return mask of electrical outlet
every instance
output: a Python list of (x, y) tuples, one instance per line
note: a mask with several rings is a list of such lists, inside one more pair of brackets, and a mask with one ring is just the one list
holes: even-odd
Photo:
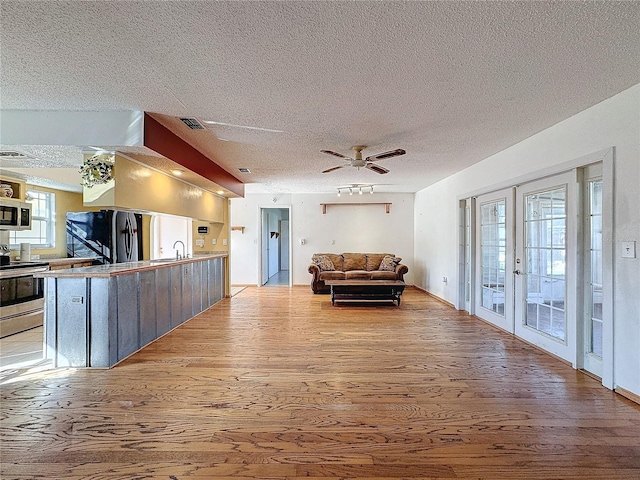
[(331, 240), (331, 245), (335, 245), (335, 240)]
[(212, 240), (212, 244), (215, 245), (217, 244), (217, 239), (213, 238)]
[(448, 284), (448, 278), (447, 276), (443, 276), (443, 283)]
[(223, 239), (222, 244), (223, 242), (223, 246), (227, 246), (228, 242), (227, 243), (227, 239)]
[(196, 239), (196, 243), (195, 241), (197, 247), (204, 247), (205, 241), (204, 243), (204, 239)]

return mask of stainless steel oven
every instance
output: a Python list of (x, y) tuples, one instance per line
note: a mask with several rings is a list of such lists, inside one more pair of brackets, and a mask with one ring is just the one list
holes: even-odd
[(25, 262), (0, 266), (0, 338), (43, 325), (44, 295), (44, 278), (34, 278), (35, 273), (49, 270), (48, 264), (35, 262)]

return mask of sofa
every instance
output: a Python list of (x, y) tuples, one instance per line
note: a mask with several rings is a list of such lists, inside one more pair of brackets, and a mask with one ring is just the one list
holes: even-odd
[(397, 280), (404, 281), (403, 275), (408, 272), (408, 267), (400, 263), (401, 259), (392, 254), (364, 253), (344, 253), (340, 254), (324, 253), (320, 253), (312, 255), (312, 261), (308, 268), (308, 272), (312, 275), (311, 288), (314, 294), (323, 293), (330, 293), (330, 287), (324, 284), (326, 280)]

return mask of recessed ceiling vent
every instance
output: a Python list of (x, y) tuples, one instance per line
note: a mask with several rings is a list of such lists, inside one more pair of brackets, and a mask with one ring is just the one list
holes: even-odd
[(0, 158), (5, 159), (23, 159), (34, 158), (19, 152), (15, 151), (0, 151)]
[(248, 168), (246, 168), (242, 167), (244, 168), (239, 168), (239, 171), (242, 173), (251, 173), (250, 169)]
[(203, 130), (206, 128), (195, 118), (189, 117), (180, 118), (180, 120), (187, 126), (191, 129), (196, 130)]

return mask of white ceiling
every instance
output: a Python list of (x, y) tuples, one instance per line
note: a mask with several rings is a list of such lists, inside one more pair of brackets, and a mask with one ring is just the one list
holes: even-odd
[[(640, 2), (385, 2), (208, 2), (164, 1), (34, 2), (1, 0), (1, 101), (2, 109), (49, 110), (139, 110), (235, 125), (206, 125), (219, 164), (247, 185), (246, 192), (334, 192), (335, 186), (356, 183), (376, 183), (376, 191), (415, 192), (532, 135), (635, 84), (640, 83)], [(319, 151), (324, 148), (347, 154), (353, 145), (367, 145), (364, 156), (403, 147), (408, 154), (379, 162), (391, 172), (383, 176), (366, 169), (345, 168), (325, 175), (319, 172), (342, 162)], [(41, 166), (77, 167), (83, 159), (78, 152), (46, 159), (48, 148), (38, 147), (34, 159), (21, 166), (33, 168)], [(252, 174), (240, 174), (239, 167), (250, 167)]]

